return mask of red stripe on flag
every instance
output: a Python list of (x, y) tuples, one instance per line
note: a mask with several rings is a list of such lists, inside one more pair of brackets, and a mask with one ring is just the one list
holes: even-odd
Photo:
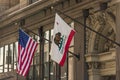
[[(29, 64), (28, 69), (25, 74), (24, 76), (27, 76), (28, 73), (30, 68), (30, 66)], [(32, 56), (33, 58), (35, 51), (35, 50), (36, 49), (38, 44), (36, 42), (35, 47), (36, 48), (34, 50)], [(31, 65), (32, 59), (32, 58), (30, 59), (30, 63)]]
[(26, 46), (25, 53), (26, 51), (26, 55), (24, 59), (22, 60), (24, 61), (22, 65), (22, 70), (20, 72), (21, 76), (22, 75), (26, 66), (27, 61), (28, 62), (30, 55), (31, 53), (32, 55), (31, 51), (32, 47), (30, 46), (34, 46), (33, 45), (32, 41), (33, 42), (31, 38), (30, 41), (27, 43), (31, 45)]
[(25, 49), (24, 53), (23, 54), (22, 52), (23, 56), (22, 60), (25, 61), (27, 54), (27, 53), (29, 49), (29, 47), (32, 41), (32, 39), (29, 39), (27, 44), (28, 44)]
[(21, 54), (22, 46), (20, 45), (18, 45), (18, 70), (19, 68), (18, 72), (21, 68), (21, 62), (22, 64), (21, 58)]
[(25, 73), (28, 65), (30, 65), (29, 62), (29, 61), (31, 58), (32, 53), (33, 55), (32, 51), (34, 44), (33, 40), (31, 44), (29, 47), (30, 50), (28, 51), (27, 55), (28, 55), (26, 59), (25, 57), (25, 61), (23, 65), (23, 70), (22, 71), (23, 76), (25, 75), (23, 73)]
[(70, 45), (70, 43), (75, 33), (74, 29), (73, 31), (72, 29), (71, 31), (66, 44), (65, 46), (65, 50), (62, 58), (59, 64), (62, 66), (63, 66), (66, 59), (66, 54)]
[[(26, 54), (24, 59), (23, 60), (22, 69), (19, 74), (23, 75), (21, 76), (26, 76), (28, 74), (32, 60), (34, 53), (37, 47), (38, 43), (37, 43), (31, 39), (28, 43), (30, 45), (26, 46), (26, 48), (25, 53), (26, 51), (25, 55)], [(31, 42), (31, 40), (32, 40), (32, 41)]]
[(18, 49), (18, 73), (23, 76), (26, 77), (27, 74), (30, 68), (30, 67), (34, 53), (38, 44), (37, 42), (36, 42), (30, 37), (25, 33), (24, 32), (20, 30), (20, 32), (19, 30), (20, 34), (19, 38), (21, 38), (21, 40), (19, 40)]
[[(25, 52), (28, 52), (29, 47), (27, 47), (28, 46), (29, 46), (32, 40), (32, 39), (29, 40), (28, 41), (26, 48), (22, 48), (22, 47), (21, 45), (21, 50), (19, 51), (20, 53), (19, 58), (21, 54), (21, 57), (23, 58), (19, 59), (21, 61), (19, 65), (20, 65), (20, 71), (17, 73), (21, 74), (23, 63), (25, 59), (24, 59), (23, 55), (26, 56), (27, 56), (27, 53)], [(22, 50), (23, 50), (23, 51), (22, 52)]]
[(17, 68), (18, 66), (17, 70), (18, 74), (20, 70), (20, 55), (21, 47), (18, 43), (18, 61)]

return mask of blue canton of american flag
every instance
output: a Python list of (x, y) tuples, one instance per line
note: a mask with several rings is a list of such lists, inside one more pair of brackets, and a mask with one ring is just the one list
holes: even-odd
[(38, 44), (37, 42), (33, 40), (30, 36), (23, 31), (24, 30), (19, 29), (19, 36), (18, 51), (18, 62), (17, 73), (25, 77), (26, 77), (27, 73), (28, 74), (32, 60), (33, 57)]

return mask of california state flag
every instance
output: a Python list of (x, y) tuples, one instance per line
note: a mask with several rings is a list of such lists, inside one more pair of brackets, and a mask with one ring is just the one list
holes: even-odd
[(66, 59), (66, 54), (67, 52), (72, 39), (75, 33), (75, 30), (73, 29), (66, 23), (65, 22), (57, 13), (55, 16), (55, 20), (53, 32), (53, 36), (51, 48), (50, 55), (51, 55), (51, 59), (56, 62), (62, 66), (63, 66)]

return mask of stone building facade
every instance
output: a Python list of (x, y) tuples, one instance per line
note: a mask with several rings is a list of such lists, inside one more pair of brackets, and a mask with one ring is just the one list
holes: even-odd
[[(86, 25), (90, 28), (105, 36), (113, 41), (114, 41), (118, 43), (120, 42), (119, 34), (120, 35), (119, 27), (120, 25), (120, 1), (118, 0), (0, 0), (0, 55), (0, 80), (35, 80), (114, 80), (116, 79), (117, 71), (119, 72), (119, 49), (120, 51), (119, 46), (92, 31), (87, 28), (86, 31), (86, 54), (84, 54), (84, 38), (84, 26), (79, 23), (85, 24), (84, 23), (83, 10), (88, 9), (89, 9), (89, 15), (86, 20)], [(52, 39), (53, 30), (52, 29), (54, 25), (54, 19), (56, 11), (70, 26), (71, 25), (76, 31), (76, 33), (69, 49), (69, 51), (73, 52), (75, 54), (80, 55), (80, 59), (79, 60), (73, 55), (68, 52), (68, 56), (64, 66), (60, 68), (59, 67), (56, 63), (51, 60), (49, 55), (50, 47), (51, 45), (49, 41), (46, 41)], [(39, 46), (34, 56), (30, 71), (29, 70), (29, 75), (25, 78), (21, 76), (16, 73), (17, 58), (18, 30), (20, 27), (22, 28), (31, 36), (37, 41), (41, 44), (39, 36), (39, 34), (40, 36), (39, 29), (43, 28), (43, 33), (42, 31), (43, 36), (48, 40), (44, 40), (44, 44), (40, 45)], [(42, 45), (42, 48), (44, 52), (40, 52), (40, 48)], [(71, 19), (64, 15), (65, 14), (69, 16), (74, 19)], [(59, 72), (59, 70), (61, 72), (61, 76)], [(60, 10), (58, 11), (55, 10), (55, 9)], [(58, 12), (61, 11), (62, 13)]]

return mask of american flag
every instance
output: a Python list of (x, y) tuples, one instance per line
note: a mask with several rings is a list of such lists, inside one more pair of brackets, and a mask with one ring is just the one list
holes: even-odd
[(19, 29), (19, 35), (18, 50), (18, 60), (17, 73), (25, 77), (26, 77), (27, 73), (28, 74), (32, 60), (33, 57), (38, 44), (36, 41), (35, 41), (27, 34), (21, 29)]

